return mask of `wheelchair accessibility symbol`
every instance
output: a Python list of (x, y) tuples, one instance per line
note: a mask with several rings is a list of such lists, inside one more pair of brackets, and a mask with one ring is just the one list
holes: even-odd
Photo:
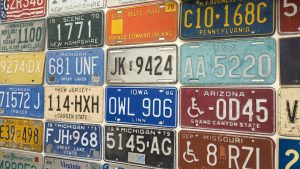
[(198, 100), (194, 97), (191, 98), (192, 105), (190, 106), (189, 107), (187, 111), (189, 116), (193, 118), (196, 118), (205, 113), (204, 112), (204, 111), (199, 108), (196, 101)]
[(195, 155), (193, 150), (190, 148), (191, 142), (189, 141), (187, 141), (187, 148), (183, 155), (183, 159), (188, 163), (198, 162), (200, 160), (198, 159), (197, 159)]

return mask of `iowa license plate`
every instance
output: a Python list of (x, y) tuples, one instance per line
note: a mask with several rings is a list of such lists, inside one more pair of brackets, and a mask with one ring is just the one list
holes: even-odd
[(1, 85), (0, 88), (0, 116), (11, 116), (20, 117), (39, 118), (43, 118), (44, 116), (44, 88), (41, 86), (11, 86)]
[(66, 168), (70, 168), (70, 166), (75, 166), (72, 168), (77, 169), (101, 169), (99, 164), (95, 163), (81, 161), (75, 160), (66, 159), (51, 157), (45, 157), (44, 164), (44, 169), (53, 169)]
[(101, 123), (103, 114), (103, 87), (89, 86), (47, 86), (45, 89), (45, 117), (47, 120), (64, 121), (86, 122), (93, 123)]
[(235, 135), (225, 134), (215, 134), (211, 133), (183, 130), (179, 132), (179, 168), (184, 169), (195, 169), (204, 168), (209, 169), (218, 168), (223, 169), (228, 168), (235, 169), (244, 168), (269, 169), (275, 169), (274, 165), (275, 155), (275, 145), (273, 140), (269, 138), (263, 137), (255, 137)]
[(210, 41), (205, 42), (189, 43), (182, 45), (180, 57), (181, 61), (180, 70), (181, 68), (180, 79), (181, 83), (187, 85), (200, 85), (223, 84), (273, 84), (276, 79), (277, 62), (275, 40), (271, 38), (256, 38), (258, 39), (236, 40)]
[(90, 49), (72, 50), (49, 51), (47, 52), (46, 67), (46, 82), (49, 84), (72, 84), (81, 85), (102, 85), (104, 82), (104, 53), (102, 49), (98, 48), (94, 48)]
[(110, 7), (122, 6), (127, 5), (131, 5), (140, 3), (144, 3), (148, 2), (159, 1), (157, 0), (107, 0), (107, 6)]
[(103, 165), (103, 169), (151, 169), (149, 168), (138, 166), (127, 165), (121, 164), (107, 163)]
[(174, 1), (167, 1), (163, 2), (153, 4), (153, 3), (140, 6), (135, 6), (123, 8), (116, 9), (112, 9), (107, 12), (107, 18), (106, 37), (106, 41), (107, 45), (120, 45), (137, 44), (144, 43), (167, 42), (174, 41), (177, 39), (178, 11), (178, 4)]
[(53, 49), (71, 48), (82, 47), (101, 46), (103, 45), (104, 17), (103, 10), (98, 12), (90, 13), (73, 15), (56, 17), (48, 18), (47, 23), (48, 21), (48, 49), (52, 50)]
[(116, 126), (105, 126), (105, 160), (110, 161), (128, 163), (136, 164), (158, 168), (164, 168), (173, 169), (175, 166), (175, 131), (157, 129), (143, 128), (139, 128)]
[(113, 49), (108, 51), (107, 64), (107, 82), (112, 84), (119, 83), (173, 83), (177, 82), (177, 46), (157, 46), (155, 47), (127, 48)]
[(45, 122), (45, 141), (44, 145), (45, 149), (44, 148), (45, 153), (59, 155), (74, 157), (86, 158), (96, 160), (100, 160), (101, 156), (101, 126), (99, 125), (82, 124), (76, 123), (51, 122), (50, 122)]
[(182, 2), (181, 7), (181, 24), (180, 22), (181, 29), (180, 34), (181, 38), (186, 39), (201, 38), (224, 37), (232, 37), (251, 36), (272, 35), (275, 30), (275, 19), (276, 21), (275, 12), (275, 0), (263, 0), (258, 2), (255, 0), (248, 0), (246, 1), (239, 0), (235, 1), (228, 2), (214, 1), (195, 1), (191, 3)]
[(299, 12), (300, 5), (300, 1), (296, 0), (279, 0), (279, 32), (283, 34), (298, 33), (300, 32), (300, 10)]
[(279, 165), (279, 169), (296, 169), (300, 168), (299, 154), (300, 152), (300, 140), (289, 139), (285, 139), (281, 138), (279, 140), (279, 156), (278, 154), (279, 159), (278, 161)]

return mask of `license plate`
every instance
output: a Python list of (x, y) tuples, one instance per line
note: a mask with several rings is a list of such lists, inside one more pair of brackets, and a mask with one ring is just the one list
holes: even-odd
[(140, 3), (144, 3), (148, 2), (159, 1), (157, 0), (107, 0), (107, 7), (113, 7), (127, 5), (131, 5)]
[(279, 165), (279, 169), (296, 169), (300, 168), (299, 154), (300, 152), (300, 140), (288, 139), (279, 138), (279, 153), (278, 157), (279, 157), (278, 161)]
[(188, 43), (181, 46), (181, 71), (180, 80), (182, 84), (189, 85), (233, 84), (273, 84), (276, 79), (276, 67), (277, 63), (276, 56), (276, 43), (274, 39), (270, 38), (256, 38), (258, 39), (236, 40), (212, 41), (192, 43)]
[(179, 160), (179, 168), (186, 169), (199, 169), (201, 168), (212, 169), (216, 168), (221, 169), (229, 168), (234, 169), (244, 168), (267, 169), (275, 169), (274, 165), (275, 157), (275, 144), (273, 140), (269, 138), (263, 137), (256, 137), (236, 135), (226, 134), (218, 134), (183, 130), (179, 132)]
[(116, 9), (112, 9), (107, 12), (107, 18), (106, 41), (107, 45), (121, 45), (136, 44), (147, 43), (168, 42), (177, 40), (178, 10), (178, 4), (174, 1), (166, 1), (162, 2), (153, 4), (153, 3), (140, 6), (134, 6), (123, 8)]
[(3, 147), (16, 149), (30, 151), (38, 152), (42, 152), (43, 132), (43, 122), (41, 121), (30, 120), (20, 119), (4, 118), (0, 118), (0, 147)]
[(283, 34), (298, 33), (300, 32), (300, 10), (299, 12), (300, 5), (300, 1), (296, 0), (279, 0), (279, 32)]
[(127, 165), (121, 164), (120, 164), (107, 163), (103, 165), (103, 169), (151, 169), (149, 168), (138, 166)]
[(177, 46), (158, 46), (156, 47), (149, 47), (131, 48), (113, 49), (108, 51), (107, 62), (107, 82), (112, 84), (117, 83), (173, 83), (177, 82)]
[(239, 0), (235, 1), (228, 2), (218, 1), (197, 1), (190, 3), (186, 2), (182, 2), (181, 7), (181, 25), (181, 29), (180, 34), (181, 38), (186, 39), (201, 38), (224, 37), (232, 37), (253, 36), (272, 35), (275, 30), (275, 19), (276, 21), (275, 12), (275, 0), (262, 0), (258, 2), (257, 0), (248, 0), (246, 1)]
[(96, 163), (87, 162), (81, 161), (77, 161), (68, 159), (64, 159), (52, 157), (45, 157), (44, 165), (44, 169), (53, 169), (68, 168), (72, 168), (69, 166), (74, 166), (74, 169), (100, 169), (100, 165)]
[(118, 126), (105, 126), (105, 160), (109, 161), (129, 163), (142, 165), (146, 167), (148, 166), (158, 168), (166, 168), (173, 169), (175, 166), (175, 131), (157, 129), (143, 128), (126, 127)]
[(129, 124), (146, 125), (166, 127), (177, 127), (177, 90), (175, 87), (171, 88), (161, 87), (106, 87), (106, 98), (105, 102), (106, 106), (106, 121), (113, 123), (122, 123)]
[(71, 48), (82, 47), (101, 46), (103, 45), (104, 17), (103, 11), (98, 12), (65, 16), (48, 18), (47, 23), (48, 21), (48, 49), (52, 50), (53, 49)]
[(76, 123), (52, 122), (46, 122), (45, 125), (45, 153), (51, 153), (51, 154), (67, 156), (74, 157), (86, 158), (96, 160), (101, 160), (101, 125), (84, 124)]
[(46, 86), (45, 89), (45, 117), (47, 120), (64, 121), (85, 122), (98, 123), (102, 123), (103, 110), (102, 112), (103, 106), (103, 88), (98, 86), (73, 86), (75, 87), (69, 86)]
[(0, 116), (13, 116), (20, 117), (39, 118), (43, 118), (44, 116), (44, 90), (43, 86), (11, 86), (1, 85), (0, 88)]
[(43, 51), (45, 47), (45, 40), (46, 24), (45, 20), (33, 20), (35, 21), (15, 22), (3, 24), (0, 24), (0, 51), (4, 52), (17, 51)]
[(102, 49), (98, 48), (94, 48), (90, 49), (71, 50), (49, 51), (47, 52), (46, 63), (46, 82), (49, 84), (60, 84), (93, 85), (102, 85), (104, 82), (104, 54)]

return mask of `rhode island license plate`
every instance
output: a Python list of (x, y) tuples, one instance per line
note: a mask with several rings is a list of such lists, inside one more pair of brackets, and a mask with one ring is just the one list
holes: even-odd
[(279, 24), (279, 32), (284, 34), (299, 33), (300, 31), (300, 10), (299, 12), (300, 5), (300, 1), (298, 0), (278, 0), (279, 2)]
[(81, 161), (75, 160), (66, 159), (51, 157), (45, 157), (44, 164), (44, 169), (58, 169), (69, 168), (73, 166), (74, 169), (101, 169), (99, 164), (95, 163)]
[(280, 138), (279, 141), (279, 153), (278, 157), (279, 157), (278, 161), (279, 165), (279, 169), (296, 169), (300, 168), (299, 153), (300, 155), (300, 140), (288, 139)]

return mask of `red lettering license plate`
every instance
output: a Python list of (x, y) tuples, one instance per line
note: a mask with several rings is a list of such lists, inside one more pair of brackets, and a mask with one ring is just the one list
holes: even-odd
[(278, 0), (280, 1), (279, 6), (279, 32), (283, 34), (295, 33), (299, 33), (300, 31), (300, 1), (298, 0)]

